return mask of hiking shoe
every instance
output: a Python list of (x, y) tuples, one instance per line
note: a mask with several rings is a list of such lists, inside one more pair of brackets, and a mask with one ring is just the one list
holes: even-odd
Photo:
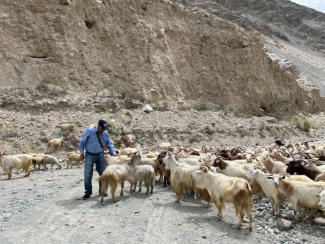
[(88, 199), (91, 195), (89, 194), (85, 194), (82, 198), (82, 200), (84, 200)]

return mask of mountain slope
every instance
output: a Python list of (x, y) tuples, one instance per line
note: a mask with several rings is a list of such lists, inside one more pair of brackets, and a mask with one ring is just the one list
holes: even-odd
[(2, 88), (29, 87), (39, 87), (45, 84), (62, 87), (76, 91), (81, 90), (96, 90), (106, 88), (113, 94), (126, 90), (146, 99), (152, 96), (173, 101), (188, 99), (207, 101), (222, 105), (230, 106), (239, 111), (247, 113), (268, 113), (287, 114), (299, 111), (316, 112), (324, 109), (324, 103), (316, 89), (306, 90), (296, 82), (297, 77), (283, 69), (268, 57), (258, 37), (240, 28), (236, 25), (203, 11), (186, 8), (167, 1), (134, 1), (126, 0), (116, 1), (102, 0), (63, 1), (34, 0), (19, 1), (5, 0), (0, 2), (0, 8), (3, 12), (0, 16), (0, 42), (4, 45), (0, 45), (0, 82)]

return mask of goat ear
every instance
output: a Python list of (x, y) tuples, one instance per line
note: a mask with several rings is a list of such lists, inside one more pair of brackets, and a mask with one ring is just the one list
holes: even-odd
[(202, 170), (205, 174), (206, 173), (208, 172), (208, 168), (204, 166), (203, 165)]
[(271, 174), (266, 174), (267, 178), (270, 179), (274, 179), (274, 176)]

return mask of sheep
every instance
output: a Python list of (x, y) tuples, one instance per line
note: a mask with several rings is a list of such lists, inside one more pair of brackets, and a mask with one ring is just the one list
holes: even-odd
[(263, 157), (261, 161), (264, 165), (266, 169), (267, 169), (269, 173), (274, 174), (280, 173), (285, 174), (286, 174), (286, 172), (287, 166), (283, 163), (279, 161), (273, 161), (270, 157), (266, 156), (267, 157)]
[(116, 128), (116, 123), (115, 119), (111, 119), (110, 121), (109, 119), (107, 123), (110, 129), (113, 130)]
[(325, 182), (325, 172), (322, 173), (316, 176), (315, 180), (316, 182), (323, 181)]
[(45, 154), (41, 154), (29, 153), (29, 155), (33, 157), (34, 161), (33, 159), (33, 169), (37, 168), (35, 167), (38, 166), (38, 170), (40, 170), (40, 165), (42, 165), (42, 162), (43, 158), (47, 155)]
[(135, 153), (139, 150), (135, 148), (124, 148), (122, 149), (120, 154), (123, 155), (130, 155)]
[(282, 177), (273, 179), (278, 190), (281, 194), (285, 195), (290, 202), (294, 211), (294, 216), (297, 221), (298, 217), (297, 212), (299, 206), (300, 207), (304, 208), (304, 212), (303, 217), (308, 209), (312, 209), (312, 217), (314, 217), (316, 213), (318, 207), (319, 199), (318, 195), (325, 189), (325, 183), (319, 182), (309, 183), (311, 182), (305, 183), (307, 182), (296, 181), (288, 179), (284, 179), (284, 175)]
[(163, 177), (163, 186), (166, 187), (168, 183), (169, 186), (170, 185), (170, 181), (171, 173), (169, 169), (166, 169), (164, 162), (161, 166), (161, 169)]
[(163, 184), (165, 188), (168, 185), (166, 184), (170, 184), (170, 174), (171, 176), (170, 170), (166, 168), (165, 163), (164, 164), (163, 160), (166, 156), (167, 155), (167, 151), (163, 152), (162, 152), (157, 156), (157, 160), (160, 164), (160, 166), (163, 176)]
[(216, 167), (218, 173), (222, 173), (228, 176), (243, 178), (245, 178), (247, 173), (244, 169), (240, 164), (238, 165), (231, 163), (233, 161), (225, 161), (221, 158), (216, 158), (213, 164), (214, 167)]
[(163, 173), (161, 169), (160, 164), (156, 158), (142, 158), (141, 156), (141, 159), (139, 163), (137, 164), (140, 165), (150, 165), (154, 168), (155, 172), (155, 175), (160, 175), (159, 181), (161, 181), (162, 177), (163, 177)]
[(72, 152), (68, 152), (67, 155), (67, 168), (69, 168), (69, 165), (72, 169), (72, 163), (74, 162), (78, 162), (80, 166), (82, 163), (82, 159), (81, 161), (80, 154), (78, 153)]
[(151, 188), (150, 195), (151, 193), (152, 195), (155, 182), (155, 172), (154, 168), (150, 165), (140, 165), (135, 167), (134, 178), (134, 192), (136, 189), (137, 183), (139, 180), (139, 192), (141, 192), (141, 188), (142, 182), (143, 181), (146, 187), (146, 195), (148, 195), (150, 186)]
[(178, 161), (179, 163), (188, 165), (197, 166), (201, 164), (202, 164), (202, 159), (198, 157), (191, 157), (187, 158), (178, 158)]
[(157, 158), (158, 154), (154, 153), (145, 153), (147, 154), (143, 154), (142, 157), (145, 158)]
[(319, 169), (323, 171), (325, 171), (325, 165), (320, 165), (322, 166), (318, 166)]
[(129, 181), (130, 185), (131, 184), (130, 188), (130, 192), (132, 192), (133, 181), (134, 171), (136, 166), (140, 161), (141, 157), (139, 153), (136, 153), (132, 158), (131, 162), (126, 164), (120, 164), (108, 165), (103, 173), (98, 179), (98, 181), (101, 185), (101, 193), (100, 191), (101, 199), (102, 204), (104, 200), (104, 197), (109, 185), (111, 188), (111, 192), (112, 198), (114, 202), (117, 202), (117, 199), (115, 197), (115, 192), (119, 183), (121, 185), (121, 189), (120, 196), (123, 196), (124, 182), (125, 181)]
[(252, 192), (248, 182), (241, 178), (233, 177), (229, 177), (222, 174), (210, 172), (207, 167), (203, 167), (199, 170), (194, 171), (191, 175), (193, 182), (194, 186), (199, 189), (206, 189), (218, 209), (218, 220), (221, 220), (222, 216), (222, 211), (225, 206), (225, 203), (229, 202), (234, 204), (237, 216), (239, 215), (240, 219), (238, 224), (238, 228), (242, 227), (243, 218), (246, 213), (249, 219), (249, 228), (251, 232), (253, 228), (252, 223), (252, 209), (253, 205)]
[(159, 151), (168, 151), (168, 150), (171, 145), (170, 143), (161, 143), (159, 146)]
[[(216, 167), (217, 172), (220, 173), (224, 174), (231, 177), (236, 177), (240, 178), (247, 179), (247, 174), (249, 169), (252, 169), (257, 166), (255, 166), (252, 164), (238, 164), (233, 162), (235, 161), (225, 161), (221, 158), (218, 158), (214, 160), (213, 166)], [(262, 193), (262, 189), (260, 185), (256, 180), (251, 180), (250, 185), (254, 196), (255, 195), (261, 197)]]
[(74, 146), (77, 147), (81, 139), (81, 138), (74, 135), (71, 135), (71, 137), (73, 141)]
[(259, 169), (250, 169), (249, 171), (248, 169), (247, 177), (249, 182), (256, 181), (261, 187), (266, 197), (271, 199), (272, 201), (272, 205), (273, 213), (278, 216), (280, 215), (280, 211), (279, 200), (284, 199), (284, 196), (280, 194), (275, 185), (273, 179), (268, 178), (268, 176), (263, 172)]
[(104, 154), (106, 155), (104, 156), (108, 165), (117, 164), (125, 163), (129, 163), (130, 162), (132, 158), (128, 155), (120, 155), (116, 157), (117, 156), (112, 156), (108, 154)]
[(319, 146), (315, 149), (315, 153), (318, 158), (323, 157), (325, 156), (325, 146)]
[(31, 167), (33, 164), (33, 157), (27, 154), (18, 154), (16, 155), (0, 155), (0, 164), (4, 172), (8, 174), (8, 180), (10, 180), (12, 176), (12, 169), (14, 168), (18, 170), (23, 169), (25, 172), (25, 176), (23, 177), (27, 177), (30, 175)]
[(128, 141), (126, 138), (122, 137), (121, 140), (127, 149), (128, 148), (135, 148), (136, 147), (136, 143), (131, 141)]
[(62, 143), (63, 138), (61, 137), (62, 138), (53, 139), (49, 140), (47, 144), (47, 150), (45, 151), (49, 151), (51, 149), (52, 151), (55, 147), (58, 150)]
[(290, 161), (294, 160), (291, 158), (284, 157), (281, 152), (275, 152), (273, 157), (274, 159), (283, 163), (287, 165), (291, 162)]
[(196, 191), (193, 187), (192, 179), (191, 177), (191, 173), (199, 169), (201, 167), (199, 166), (195, 166), (185, 165), (179, 164), (176, 160), (174, 156), (169, 153), (168, 153), (166, 157), (162, 160), (165, 165), (166, 169), (169, 169), (171, 173), (171, 185), (177, 196), (176, 201), (176, 203), (179, 203), (182, 195), (184, 194), (184, 191), (189, 190), (194, 190), (194, 199), (198, 198), (197, 197)]
[(51, 155), (47, 155), (43, 158), (42, 163), (43, 167), (44, 166), (46, 170), (48, 169), (46, 165), (49, 164), (51, 164), (51, 169), (52, 169), (54, 164), (58, 166), (58, 169), (61, 169), (62, 167), (62, 165), (58, 162), (57, 158)]
[(304, 175), (293, 175), (285, 176), (281, 175), (279, 176), (283, 178), (284, 177), (292, 181), (299, 181), (307, 183), (312, 183), (316, 182), (312, 180), (311, 179)]
[(319, 194), (317, 196), (320, 200), (319, 199), (318, 209), (322, 211), (324, 214), (325, 210), (325, 190), (324, 190)]
[(33, 168), (35, 169), (37, 165), (39, 167), (36, 169), (40, 170), (40, 165), (41, 165), (44, 158), (45, 157), (41, 157), (40, 156), (36, 157), (33, 157), (33, 165), (34, 167)]
[(288, 167), (287, 168), (286, 172), (292, 174), (296, 173), (300, 175), (305, 175), (310, 178), (310, 179), (315, 180), (317, 176), (323, 173), (323, 171), (321, 170), (316, 166), (303, 160), (295, 160), (290, 162)]

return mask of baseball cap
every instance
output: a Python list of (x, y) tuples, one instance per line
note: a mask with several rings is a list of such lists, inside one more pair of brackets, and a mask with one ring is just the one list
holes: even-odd
[(108, 121), (103, 120), (99, 120), (98, 125), (102, 127), (103, 130), (108, 130), (109, 128), (107, 122)]

